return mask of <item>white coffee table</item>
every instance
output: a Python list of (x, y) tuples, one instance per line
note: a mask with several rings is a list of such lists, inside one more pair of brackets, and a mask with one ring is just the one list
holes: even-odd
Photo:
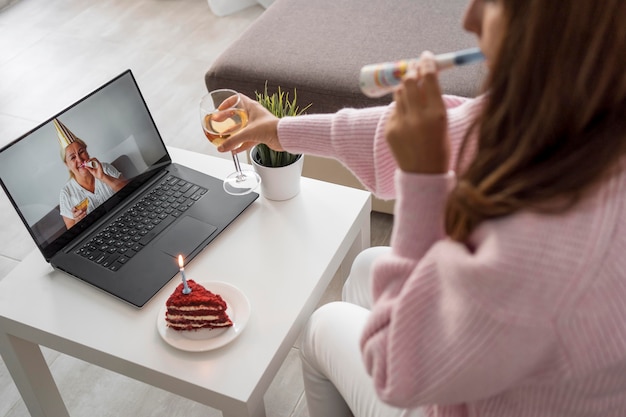
[[(142, 309), (138, 310), (73, 278), (52, 269), (38, 252), (33, 252), (0, 282), (0, 352), (32, 416), (65, 417), (69, 415), (40, 349), (42, 345), (221, 410), (224, 416), (265, 416), (263, 396), (331, 279), (343, 262), (350, 262), (359, 251), (370, 245), (370, 193), (303, 177), (301, 193), (290, 201), (273, 202), (260, 197), (194, 260), (186, 268), (187, 278), (199, 281), (223, 281), (238, 287), (251, 303), (251, 319), (239, 337), (219, 349), (197, 353), (183, 351), (166, 344), (157, 331), (157, 316), (166, 299), (180, 281), (178, 275)], [(233, 170), (232, 161), (171, 148), (173, 160), (221, 178)]]

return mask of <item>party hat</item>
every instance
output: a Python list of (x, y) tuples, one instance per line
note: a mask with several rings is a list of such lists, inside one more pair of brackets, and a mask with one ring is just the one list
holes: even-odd
[(57, 119), (53, 120), (56, 129), (58, 138), (59, 144), (61, 148), (62, 154), (64, 154), (65, 148), (78, 139), (78, 137), (71, 131), (61, 122)]

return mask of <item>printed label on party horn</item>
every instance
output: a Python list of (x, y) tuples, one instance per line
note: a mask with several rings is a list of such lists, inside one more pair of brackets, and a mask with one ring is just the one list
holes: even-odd
[[(410, 59), (391, 62), (387, 62), (367, 65), (361, 68), (359, 82), (361, 91), (367, 96), (373, 98), (381, 97), (392, 92), (395, 87), (399, 84), (407, 72), (411, 64), (419, 62), (419, 59)], [(465, 50), (437, 55), (435, 59), (438, 69), (441, 70), (455, 66), (483, 61), (484, 57), (479, 48), (471, 48)]]

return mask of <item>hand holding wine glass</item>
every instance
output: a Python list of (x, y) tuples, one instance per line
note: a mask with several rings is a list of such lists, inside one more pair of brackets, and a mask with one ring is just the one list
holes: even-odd
[(284, 150), (278, 138), (278, 126), (279, 118), (274, 115), (257, 101), (250, 98), (244, 95), (239, 95), (248, 113), (248, 123), (245, 129), (230, 137), (218, 146), (218, 151), (223, 152), (230, 151), (235, 149), (240, 152), (251, 149), (258, 144), (265, 144), (273, 150), (280, 151)]
[[(201, 122), (205, 135), (210, 142), (216, 146), (220, 145), (229, 137), (244, 128), (248, 121), (248, 115), (240, 95), (235, 90), (221, 89), (210, 92), (203, 97), (200, 103), (200, 112)], [(239, 195), (246, 194), (254, 190), (260, 183), (260, 178), (256, 172), (248, 170), (244, 171), (241, 169), (235, 148), (231, 151), (236, 170), (224, 180), (224, 189), (228, 194)]]

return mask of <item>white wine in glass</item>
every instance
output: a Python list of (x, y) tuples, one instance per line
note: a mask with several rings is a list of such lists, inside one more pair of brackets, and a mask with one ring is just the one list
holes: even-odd
[[(201, 99), (200, 106), (200, 114), (203, 131), (208, 140), (215, 146), (221, 145), (225, 140), (245, 127), (248, 122), (248, 115), (240, 96), (235, 90), (221, 89), (210, 92)], [(249, 193), (259, 186), (261, 179), (255, 171), (241, 169), (236, 152), (232, 151), (232, 155), (236, 170), (224, 180), (224, 189), (228, 194), (241, 195)]]

